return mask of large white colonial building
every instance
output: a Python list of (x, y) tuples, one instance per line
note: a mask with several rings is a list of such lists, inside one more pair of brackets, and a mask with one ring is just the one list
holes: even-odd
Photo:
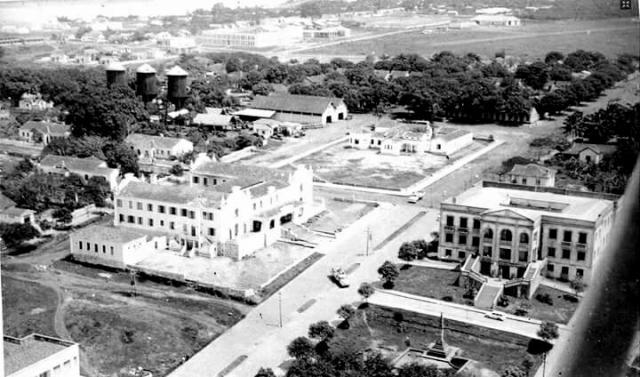
[[(109, 260), (109, 264), (127, 264), (138, 258), (126, 254), (139, 252), (144, 255), (155, 249), (166, 249), (176, 245), (183, 255), (197, 255), (207, 257), (224, 256), (239, 259), (275, 242), (281, 237), (281, 225), (290, 222), (302, 223), (323, 209), (322, 204), (314, 202), (313, 193), (312, 171), (304, 166), (290, 171), (279, 171), (260, 167), (214, 162), (206, 162), (194, 166), (187, 176), (188, 182), (180, 184), (163, 183), (153, 184), (129, 178), (121, 183), (121, 187), (115, 196), (114, 224), (116, 228), (124, 228), (135, 231), (124, 238), (113, 236), (118, 232), (105, 232), (111, 240), (100, 240), (90, 231), (76, 233), (71, 239), (71, 249), (74, 254), (89, 254)], [(139, 242), (139, 247), (127, 247), (132, 242)], [(98, 250), (87, 250), (87, 243)], [(162, 240), (160, 235), (166, 235), (166, 240)]]
[(438, 255), (441, 259), (464, 262), (462, 268), (463, 274), (481, 283), (486, 282), (486, 276), (504, 279), (505, 289), (513, 287), (517, 293), (529, 296), (533, 294), (535, 279), (542, 274), (552, 278), (571, 280), (581, 277), (588, 284), (593, 274), (599, 254), (605, 246), (615, 213), (616, 202), (591, 193), (560, 194), (561, 190), (551, 188), (519, 186), (522, 189), (514, 189), (514, 185), (505, 185), (493, 182), (485, 182), (480, 186), (476, 186), (455, 197), (450, 198), (441, 203), (440, 232)]
[(452, 154), (473, 143), (473, 136), (470, 132), (449, 127), (434, 127), (430, 124), (397, 124), (392, 121), (384, 121), (370, 129), (364, 129), (360, 132), (352, 133), (348, 140), (350, 147), (360, 149), (377, 149), (383, 154), (399, 155), (403, 153), (424, 153), (428, 152), (448, 155)]

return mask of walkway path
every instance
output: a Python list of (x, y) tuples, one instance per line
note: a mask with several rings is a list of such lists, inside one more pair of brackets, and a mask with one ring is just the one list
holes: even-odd
[[(270, 298), (252, 310), (244, 319), (211, 343), (170, 375), (171, 377), (216, 376), (242, 355), (249, 356), (226, 375), (228, 376), (251, 377), (262, 366), (275, 368), (287, 359), (286, 346), (296, 337), (306, 334), (309, 324), (320, 320), (333, 318), (340, 305), (359, 300), (357, 289), (361, 281), (378, 280), (377, 267), (396, 253), (402, 242), (420, 237), (425, 227), (435, 221), (435, 212), (424, 215), (403, 232), (391, 240), (382, 248), (365, 256), (364, 243), (368, 226), (372, 236), (371, 244), (376, 245), (383, 241), (397, 229), (403, 227), (406, 221), (425, 209), (408, 206), (381, 205), (359, 220), (333, 240), (328, 241), (319, 246), (316, 250), (326, 253), (325, 257), (312, 266)], [(328, 279), (328, 272), (332, 266), (342, 266), (346, 269), (352, 266), (357, 266), (350, 275), (351, 287), (340, 289)], [(279, 327), (280, 320), (279, 307), (281, 302), (283, 328)], [(300, 313), (297, 309), (311, 305)]]

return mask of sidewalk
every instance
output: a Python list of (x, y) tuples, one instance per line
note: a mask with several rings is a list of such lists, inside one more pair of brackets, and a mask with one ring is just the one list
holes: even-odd
[[(405, 224), (408, 220), (424, 209), (405, 206), (384, 206), (377, 207), (344, 231), (338, 234), (337, 238), (322, 243), (316, 250), (326, 255), (285, 286), (278, 292), (250, 311), (244, 319), (228, 330), (172, 373), (170, 377), (201, 377), (216, 376), (240, 357), (246, 356), (243, 361), (229, 372), (227, 376), (253, 376), (260, 366), (277, 367), (282, 361), (287, 359), (286, 346), (294, 337), (306, 334), (309, 324), (324, 319), (333, 318), (338, 307), (343, 304), (360, 300), (357, 291), (360, 281), (370, 281), (378, 278), (376, 269), (387, 257), (387, 253), (396, 253), (400, 243), (406, 238), (404, 233), (390, 241), (384, 249), (365, 257), (364, 243), (368, 226), (371, 231), (373, 245), (379, 243)], [(350, 266), (358, 262), (361, 266), (351, 274), (352, 286), (345, 289), (338, 288), (327, 276), (331, 266)], [(422, 232), (424, 217), (408, 229), (414, 236)], [(312, 304), (301, 313), (297, 310), (311, 302)]]

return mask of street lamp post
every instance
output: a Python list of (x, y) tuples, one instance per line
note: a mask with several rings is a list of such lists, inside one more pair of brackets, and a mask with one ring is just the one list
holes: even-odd
[(283, 327), (282, 318), (282, 296), (280, 291), (278, 292), (279, 304), (279, 327), (281, 328)]

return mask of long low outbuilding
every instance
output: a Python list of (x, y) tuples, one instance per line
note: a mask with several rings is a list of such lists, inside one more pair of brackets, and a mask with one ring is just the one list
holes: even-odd
[(274, 120), (296, 122), (311, 125), (315, 125), (326, 126), (327, 124), (346, 119), (348, 114), (347, 107), (342, 99), (333, 97), (310, 96), (304, 95), (274, 95), (267, 96), (256, 96), (249, 108), (253, 112), (257, 110), (275, 111)]

